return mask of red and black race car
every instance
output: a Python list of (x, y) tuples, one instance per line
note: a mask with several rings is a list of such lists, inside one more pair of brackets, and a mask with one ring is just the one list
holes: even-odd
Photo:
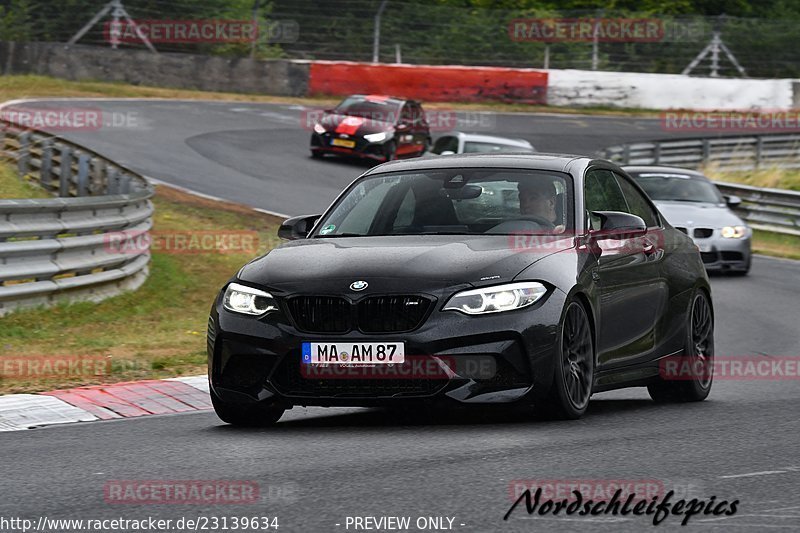
[(316, 158), (329, 154), (373, 159), (379, 161), (417, 157), (425, 153), (431, 144), (430, 128), (427, 122), (421, 104), (415, 101), (380, 95), (350, 95), (332, 110), (326, 110), (320, 119), (314, 124), (310, 144), (311, 155)]

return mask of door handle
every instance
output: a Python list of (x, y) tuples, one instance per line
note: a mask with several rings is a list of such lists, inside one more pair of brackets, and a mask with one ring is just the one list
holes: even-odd
[(656, 245), (648, 239), (644, 239), (643, 244), (643, 250), (644, 254), (649, 255), (650, 255), (654, 254), (657, 250)]

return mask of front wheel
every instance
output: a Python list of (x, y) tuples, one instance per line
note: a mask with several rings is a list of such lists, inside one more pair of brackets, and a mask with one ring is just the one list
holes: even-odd
[(578, 419), (586, 412), (592, 391), (594, 370), (594, 350), (590, 322), (584, 306), (578, 300), (572, 300), (567, 305), (560, 328), (560, 343), (553, 380), (545, 406), (551, 414), (563, 419)]
[(685, 402), (702, 401), (707, 397), (710, 391), (713, 379), (714, 345), (713, 332), (714, 328), (712, 311), (708, 296), (701, 289), (692, 298), (692, 304), (687, 317), (685, 348), (678, 365), (682, 369), (689, 369), (688, 375), (660, 376), (659, 381), (648, 386), (648, 392), (653, 400), (660, 403), (673, 402)]
[(396, 149), (396, 145), (394, 141), (390, 141), (385, 143), (383, 149), (384, 153), (385, 161), (391, 161), (397, 159)]
[(270, 405), (266, 406), (258, 404), (238, 404), (225, 402), (220, 399), (212, 391), (211, 398), (213, 407), (217, 415), (222, 421), (235, 426), (252, 427), (268, 427), (274, 425), (281, 417), (285, 411), (285, 408), (275, 405)]

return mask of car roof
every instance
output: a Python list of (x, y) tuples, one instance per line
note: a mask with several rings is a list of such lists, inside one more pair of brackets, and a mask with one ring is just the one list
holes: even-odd
[(620, 167), (628, 173), (642, 174), (640, 173), (650, 173), (648, 172), (663, 174), (678, 174), (685, 175), (693, 179), (701, 179), (708, 180), (708, 178), (700, 172), (694, 170), (678, 167), (647, 165), (627, 165)]
[(532, 147), (531, 143), (524, 139), (517, 139), (491, 135), (467, 133), (458, 131), (454, 131), (445, 134), (442, 136), (457, 136), (465, 141), (482, 142), (501, 144), (511, 146), (527, 147)]
[(508, 152), (491, 154), (481, 153), (476, 153), (440, 156), (435, 158), (421, 158), (393, 161), (379, 165), (368, 171), (365, 175), (387, 172), (427, 169), (440, 169), (478, 167), (489, 168), (519, 168), (565, 172), (568, 165), (575, 160), (591, 161), (593, 159), (586, 156), (567, 154), (556, 154), (521, 152), (519, 153)]
[(406, 98), (388, 95), (376, 94), (352, 94), (345, 97), (345, 99), (350, 98), (376, 99), (380, 99), (390, 101), (397, 103), (407, 102), (420, 103)]

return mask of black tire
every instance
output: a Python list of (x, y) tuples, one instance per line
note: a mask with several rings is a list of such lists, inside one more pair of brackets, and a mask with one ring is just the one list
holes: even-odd
[(324, 154), (322, 152), (313, 150), (311, 152), (311, 157), (315, 159), (320, 159), (324, 158)]
[(383, 148), (386, 161), (391, 161), (397, 159), (396, 148), (396, 144), (394, 141), (390, 141), (385, 143)]
[(213, 407), (217, 415), (222, 421), (235, 426), (252, 427), (266, 427), (273, 426), (281, 417), (285, 411), (283, 407), (272, 405), (266, 406), (258, 404), (237, 404), (224, 402), (220, 399), (212, 392), (211, 397)]
[(683, 379), (672, 379), (668, 377), (660, 376), (658, 381), (648, 386), (648, 392), (653, 400), (660, 403), (693, 402), (705, 400), (710, 392), (713, 380), (714, 344), (713, 331), (714, 327), (713, 314), (708, 296), (703, 290), (698, 290), (693, 296), (687, 318), (686, 337), (683, 357), (688, 358), (686, 368), (693, 368), (691, 376), (675, 376)]
[(558, 358), (554, 371), (553, 382), (543, 406), (551, 417), (570, 420), (579, 419), (586, 411), (592, 391), (595, 365), (595, 355), (590, 322), (584, 306), (577, 300), (572, 299), (567, 303), (560, 328)]

